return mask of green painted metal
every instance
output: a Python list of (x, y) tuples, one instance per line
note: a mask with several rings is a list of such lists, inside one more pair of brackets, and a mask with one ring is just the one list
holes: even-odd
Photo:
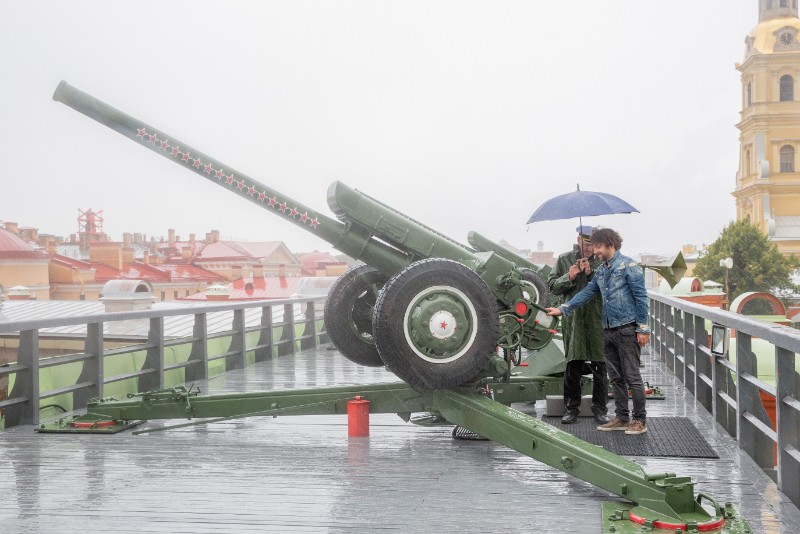
[(490, 240), (477, 232), (472, 231), (468, 233), (468, 243), (479, 252), (494, 252), (520, 267), (524, 267), (533, 270), (546, 278), (551, 271), (551, 267), (547, 265), (540, 267), (499, 244)]
[[(719, 507), (718, 516), (711, 518), (707, 516), (686, 513), (679, 524), (670, 524), (657, 516), (640, 516), (636, 514), (636, 506), (628, 503), (616, 502), (605, 502), (602, 508), (602, 530), (604, 534), (639, 534), (643, 532), (686, 533), (711, 532), (715, 534), (752, 534), (752, 530), (748, 523), (729, 502)], [(718, 527), (708, 528), (720, 523)]]
[(146, 422), (145, 420), (113, 420), (90, 413), (80, 417), (65, 416), (53, 422), (42, 424), (33, 429), (37, 432), (42, 433), (93, 434), (115, 434), (133, 428)]
[(197, 423), (180, 424), (166, 429), (226, 419), (261, 416), (346, 414), (348, 401), (358, 396), (370, 402), (370, 413), (396, 413), (408, 421), (412, 413), (428, 413), (430, 421), (436, 422), (439, 417), (608, 491), (634, 503), (633, 505), (613, 503), (620, 513), (607, 512), (608, 533), (628, 526), (630, 514), (651, 522), (680, 525), (710, 524), (714, 522), (726, 522), (730, 532), (749, 532), (749, 527), (728, 502), (722, 507), (704, 493), (695, 494), (693, 480), (670, 473), (647, 474), (638, 464), (582, 440), (510, 407), (511, 403), (538, 400), (561, 390), (562, 382), (560, 378), (512, 376), (508, 382), (485, 378), (455, 389), (421, 393), (402, 382), (386, 384), (202, 396), (197, 389), (178, 387), (132, 395), (128, 400), (103, 399), (90, 402), (87, 416), (41, 426), (40, 432), (78, 432), (73, 422), (117, 421), (125, 425), (144, 419), (199, 419)]
[(433, 392), (435, 409), (449, 421), (592, 484), (636, 503), (632, 509), (639, 517), (654, 518), (670, 523), (681, 524), (689, 522), (705, 523), (722, 519), (718, 509), (713, 515), (706, 511), (694, 494), (694, 483), (689, 477), (679, 477), (672, 473), (648, 474), (637, 464), (597, 446), (590, 444), (556, 428), (478, 393), (461, 390), (457, 391), (448, 390)]

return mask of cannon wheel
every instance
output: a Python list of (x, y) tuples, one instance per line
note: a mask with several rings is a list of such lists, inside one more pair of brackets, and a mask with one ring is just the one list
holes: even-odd
[(339, 277), (331, 287), (325, 303), (324, 315), (327, 333), (334, 345), (342, 355), (355, 363), (366, 366), (379, 367), (384, 365), (376, 346), (372, 325), (372, 316), (377, 296), (388, 278), (372, 267), (364, 264), (350, 269)]
[(474, 271), (455, 261), (444, 259), (426, 259), (411, 264), (387, 282), (376, 303), (373, 324), (378, 351), (389, 369), (414, 388), (422, 391), (452, 388), (474, 378), (483, 368), (494, 351), (499, 334), (497, 301), (485, 283)]
[(549, 296), (549, 288), (547, 283), (541, 275), (530, 269), (522, 269), (522, 276), (524, 280), (531, 283), (534, 287), (536, 291), (535, 298), (531, 298), (531, 300), (544, 307), (548, 306)]

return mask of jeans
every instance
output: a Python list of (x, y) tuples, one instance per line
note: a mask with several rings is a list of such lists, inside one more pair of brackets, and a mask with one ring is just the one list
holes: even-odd
[(606, 375), (606, 362), (601, 362), (577, 360), (567, 361), (564, 377), (564, 403), (566, 412), (576, 414), (580, 411), (581, 397), (581, 378), (587, 366), (591, 371), (593, 381), (592, 402), (592, 412), (596, 415), (607, 415), (608, 385)]
[(633, 402), (633, 411), (632, 415), (634, 420), (646, 421), (646, 411), (645, 404), (646, 400), (644, 384), (639, 369), (641, 348), (636, 339), (636, 326), (634, 322), (620, 327), (603, 330), (604, 344), (604, 350), (609, 378), (612, 384), (615, 403), (615, 416), (622, 421), (627, 421), (631, 419), (628, 404), (628, 390), (630, 390)]

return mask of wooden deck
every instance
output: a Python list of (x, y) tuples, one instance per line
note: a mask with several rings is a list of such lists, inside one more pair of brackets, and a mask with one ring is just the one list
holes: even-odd
[[(189, 533), (252, 532), (600, 532), (601, 503), (616, 497), (492, 442), (453, 440), (450, 427), (419, 427), (392, 415), (372, 415), (369, 438), (347, 438), (346, 416), (321, 416), (245, 419), (136, 436), (129, 432), (111, 436), (40, 435), (23, 426), (0, 433), (0, 533), (131, 533), (152, 532)], [(645, 380), (663, 386), (668, 400), (648, 403), (649, 416), (670, 415), (690, 417), (719, 455), (719, 461), (642, 457), (634, 459), (650, 471), (671, 471), (697, 479), (699, 490), (737, 505), (757, 533), (800, 533), (800, 511), (779, 493), (775, 485), (672, 377), (665, 374), (661, 363), (646, 358)], [(220, 376), (200, 385), (204, 393), (238, 392), (299, 387), (395, 381), (387, 371), (355, 366), (333, 351), (320, 348)], [(517, 406), (528, 413), (543, 412), (544, 402)]]

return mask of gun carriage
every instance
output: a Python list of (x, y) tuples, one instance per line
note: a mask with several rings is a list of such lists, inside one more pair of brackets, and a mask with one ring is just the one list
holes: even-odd
[[(703, 492), (694, 495), (692, 479), (671, 473), (646, 474), (639, 465), (514, 410), (510, 403), (537, 400), (561, 391), (560, 379), (511, 373), (515, 353), (523, 350), (548, 352), (557, 321), (544, 313), (549, 293), (538, 267), (475, 232), (469, 234), (470, 247), (451, 239), (383, 203), (338, 181), (330, 185), (326, 199), (337, 219), (329, 218), (168, 135), (61, 81), (53, 98), (228, 190), (319, 236), (338, 250), (365, 263), (346, 272), (332, 286), (324, 308), (327, 333), (343, 356), (363, 366), (385, 366), (406, 383), (339, 387), (202, 397), (196, 389), (179, 387), (130, 395), (128, 400), (94, 399), (84, 417), (64, 419), (37, 429), (41, 432), (98, 432), (101, 421), (127, 428), (137, 419), (210, 418), (345, 413), (347, 400), (359, 395), (369, 400), (372, 413), (396, 413), (408, 420), (413, 412), (434, 412), (447, 420), (633, 502), (604, 504), (604, 530), (608, 532), (635, 532), (640, 524), (647, 529), (749, 533), (750, 527), (729, 502), (722, 506)], [(653, 266), (664, 275), (678, 275), (686, 267), (680, 254), (673, 264)], [(497, 357), (497, 347), (504, 349), (505, 360)]]

